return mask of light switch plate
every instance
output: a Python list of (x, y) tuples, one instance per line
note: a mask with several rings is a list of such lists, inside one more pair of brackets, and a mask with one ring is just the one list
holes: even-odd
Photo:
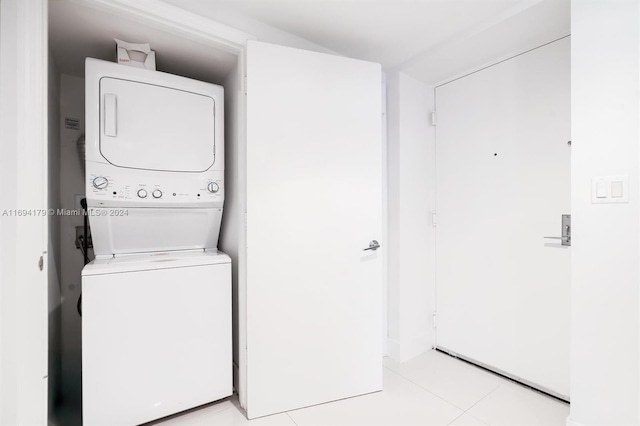
[(609, 193), (608, 188), (608, 182), (604, 181), (600, 181), (596, 183), (596, 198), (607, 198)]
[(614, 198), (620, 198), (624, 196), (624, 185), (622, 181), (613, 181), (611, 184), (611, 197)]
[(592, 189), (591, 200), (593, 204), (604, 203), (629, 203), (629, 175), (618, 175), (616, 176), (604, 176), (592, 178)]

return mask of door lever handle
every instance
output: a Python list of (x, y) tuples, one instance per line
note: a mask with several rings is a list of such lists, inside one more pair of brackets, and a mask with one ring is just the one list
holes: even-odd
[(366, 251), (369, 250), (375, 251), (376, 250), (381, 246), (377, 240), (373, 240), (369, 243), (369, 247), (362, 250)]
[(562, 215), (562, 225), (561, 232), (562, 236), (558, 237), (545, 236), (544, 239), (557, 239), (561, 240), (561, 244), (564, 246), (571, 246), (571, 215)]

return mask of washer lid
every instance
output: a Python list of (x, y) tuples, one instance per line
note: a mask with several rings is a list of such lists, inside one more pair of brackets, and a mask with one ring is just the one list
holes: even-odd
[(164, 171), (201, 172), (208, 170), (215, 163), (215, 102), (212, 97), (196, 93), (135, 81), (106, 77), (100, 79), (100, 153), (109, 163), (120, 167)]
[(230, 257), (224, 253), (214, 250), (209, 251), (198, 251), (168, 252), (128, 255), (93, 260), (82, 269), (82, 276), (113, 274), (128, 272), (144, 271), (185, 267), (206, 266), (220, 264), (231, 263)]

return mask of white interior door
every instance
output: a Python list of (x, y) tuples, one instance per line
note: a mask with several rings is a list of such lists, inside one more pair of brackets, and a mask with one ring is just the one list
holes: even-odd
[(250, 41), (247, 52), (247, 249), (246, 294), (246, 409), (250, 418), (382, 390), (381, 251), (365, 250), (373, 239), (380, 240), (382, 230), (381, 133), (381, 70), (378, 64)]
[(436, 128), (437, 208), (437, 346), (484, 364), (561, 396), (569, 396), (570, 249), (557, 240), (542, 239), (545, 236), (561, 236), (561, 215), (570, 213), (570, 66), (570, 39), (566, 38), (436, 88), (437, 124)]

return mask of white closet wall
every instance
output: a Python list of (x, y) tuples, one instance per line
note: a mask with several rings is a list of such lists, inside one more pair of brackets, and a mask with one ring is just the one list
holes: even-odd
[[(49, 334), (48, 338), (49, 348), (48, 371), (49, 375), (48, 384), (48, 412), (51, 417), (57, 399), (59, 399), (62, 386), (61, 379), (62, 358), (61, 345), (62, 324), (61, 319), (61, 301), (60, 272), (61, 268), (60, 247), (60, 224), (56, 216), (50, 214), (48, 218), (49, 230), (49, 240), (48, 249), (49, 253), (48, 272), (48, 308)], [(49, 50), (48, 61), (48, 164), (49, 171), (48, 208), (56, 210), (60, 207), (60, 152), (59, 148), (60, 110), (60, 78), (55, 61)]]
[(435, 309), (435, 235), (431, 214), (435, 209), (435, 172), (434, 168), (435, 136), (431, 115), (433, 108), (433, 87), (419, 81), (401, 72), (393, 71), (387, 74), (387, 120), (388, 218), (388, 320), (387, 355), (399, 362), (404, 362), (430, 349), (434, 342), (432, 322)]
[[(62, 303), (61, 307), (62, 397), (65, 402), (79, 405), (81, 400), (81, 318), (76, 308), (81, 289), (81, 271), (84, 265), (82, 252), (75, 247), (76, 227), (83, 227), (83, 216), (61, 215), (55, 217), (61, 232), (59, 251), (61, 266), (60, 270)], [(58, 202), (61, 209), (75, 210), (81, 208), (77, 199), (84, 197), (84, 180), (80, 155), (78, 151), (77, 141), (84, 133), (84, 92), (84, 78), (64, 74), (60, 75), (60, 97), (59, 101), (60, 121), (57, 154), (60, 162), (58, 167), (59, 173), (60, 189)], [(65, 119), (78, 120), (78, 130), (65, 127)], [(55, 151), (51, 150), (50, 155), (54, 155)], [(92, 250), (89, 257), (93, 258)]]

